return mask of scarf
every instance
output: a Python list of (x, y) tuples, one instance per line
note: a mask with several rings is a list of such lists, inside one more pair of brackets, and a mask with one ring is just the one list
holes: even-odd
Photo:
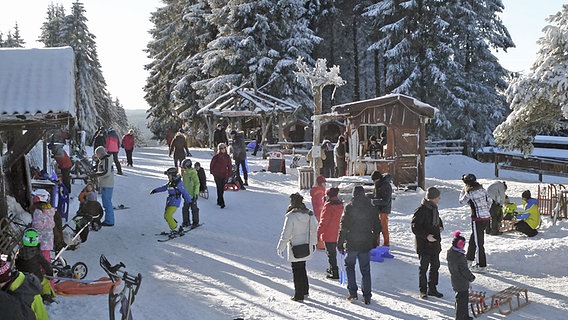
[(422, 199), (422, 205), (423, 205), (431, 210), (433, 214), (432, 217), (432, 225), (436, 227), (438, 227), (440, 226), (440, 222), (439, 213), (437, 205), (432, 202), (431, 201), (426, 199)]

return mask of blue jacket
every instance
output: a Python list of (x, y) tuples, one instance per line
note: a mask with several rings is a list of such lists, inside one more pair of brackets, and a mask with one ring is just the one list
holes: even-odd
[(151, 193), (155, 193), (167, 191), (168, 192), (168, 196), (166, 200), (166, 206), (171, 206), (180, 207), (182, 195), (186, 202), (191, 203), (192, 199), (184, 187), (179, 174), (173, 181), (166, 184), (157, 188), (153, 189)]

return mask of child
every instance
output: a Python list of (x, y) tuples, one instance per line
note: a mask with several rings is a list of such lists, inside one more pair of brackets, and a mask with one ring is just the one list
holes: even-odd
[(526, 190), (522, 193), (523, 207), (524, 212), (521, 214), (516, 216), (518, 221), (515, 225), (515, 229), (523, 233), (529, 237), (535, 237), (538, 233), (537, 229), (540, 224), (540, 212), (538, 206), (538, 200), (533, 198), (529, 190)]
[(451, 283), (453, 288), (456, 293), (455, 297), (456, 301), (455, 320), (470, 320), (474, 318), (469, 316), (468, 306), (469, 300), (469, 290), (471, 287), (471, 283), (476, 279), (468, 267), (464, 249), (466, 239), (460, 235), (461, 231), (457, 230), (453, 232), (454, 238), (452, 242), (452, 247), (447, 252), (447, 262), (451, 277)]
[(337, 236), (339, 232), (340, 221), (344, 208), (343, 202), (338, 197), (339, 189), (332, 187), (326, 191), (326, 198), (323, 207), (317, 231), (318, 239), (324, 241), (328, 259), (329, 267), (327, 270), (326, 278), (331, 279), (339, 279), (339, 275), (336, 250), (337, 244)]
[(194, 167), (197, 172), (198, 177), (200, 185), (199, 188), (200, 193), (203, 193), (207, 191), (206, 176), (206, 174), (204, 170), (201, 166), (199, 162), (194, 163)]
[[(188, 192), (192, 199), (192, 203), (184, 202), (182, 210), (182, 215), (183, 219), (182, 226), (185, 227), (190, 227), (190, 221), (193, 220), (193, 224), (191, 224), (191, 228), (195, 228), (199, 226), (199, 209), (197, 205), (197, 201), (200, 190), (199, 191), (200, 184), (197, 172), (192, 166), (192, 162), (189, 158), (182, 161), (182, 178), (184, 187)], [(192, 214), (192, 219), (190, 219), (189, 214), (190, 207)]]
[(24, 233), (22, 241), (23, 245), (19, 250), (15, 260), (16, 268), (20, 271), (34, 274), (41, 281), (42, 291), (42, 297), (45, 302), (52, 303), (55, 296), (55, 293), (51, 286), (50, 282), (43, 275), (53, 276), (53, 269), (50, 262), (46, 260), (39, 249), (39, 236), (37, 231), (33, 228), (29, 228), (24, 231)]
[(50, 251), (53, 250), (54, 236), (53, 229), (55, 225), (54, 218), (55, 210), (49, 202), (50, 198), (50, 193), (43, 189), (37, 189), (32, 193), (33, 197), (32, 214), (32, 226), (39, 234), (40, 248), (42, 253), (47, 261), (51, 261)]
[[(319, 222), (324, 202), (325, 192), (325, 187), (326, 179), (322, 174), (316, 178), (316, 185), (310, 189), (310, 193), (313, 210), (316, 218)], [(325, 245), (323, 241), (318, 241), (317, 248), (321, 250), (325, 249)]]
[[(18, 300), (23, 315), (22, 319), (31, 319), (46, 320), (48, 319), (48, 315), (40, 296), (41, 290), (41, 286), (39, 281), (35, 275), (31, 274), (27, 274), (17, 271), (13, 271), (8, 263), (2, 259), (0, 262), (0, 286), (1, 290)], [(3, 314), (4, 318), (7, 315)]]
[(86, 199), (86, 195), (91, 192), (94, 192), (94, 188), (92, 183), (89, 182), (81, 192), (78, 197), (78, 199), (81, 205), (87, 201)]
[(192, 201), (191, 197), (185, 189), (181, 180), (181, 176), (177, 173), (177, 168), (173, 167), (164, 172), (168, 177), (169, 181), (168, 183), (160, 187), (153, 189), (150, 194), (167, 191), (168, 195), (166, 202), (166, 205), (164, 213), (164, 217), (170, 229), (170, 237), (174, 237), (177, 234), (183, 234), (183, 227), (180, 227), (176, 233), (176, 230), (178, 225), (176, 220), (173, 217), (173, 215), (181, 203), (181, 197), (182, 195), (186, 202), (191, 203)]

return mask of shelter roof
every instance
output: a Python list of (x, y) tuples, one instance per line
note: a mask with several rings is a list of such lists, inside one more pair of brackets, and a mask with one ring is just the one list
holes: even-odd
[(65, 118), (75, 115), (75, 68), (74, 53), (72, 47), (60, 47), (56, 48), (37, 48), (33, 49), (15, 48), (0, 48), (0, 122), (15, 122)]
[(433, 118), (438, 109), (416, 99), (402, 94), (390, 94), (385, 96), (343, 104), (332, 107), (332, 113), (347, 114), (352, 116), (356, 115), (368, 108), (374, 108), (388, 106), (399, 103), (400, 104), (421, 116)]
[(196, 114), (201, 115), (208, 114), (218, 116), (228, 117), (257, 116), (261, 114), (282, 113), (292, 113), (298, 109), (300, 105), (280, 99), (253, 88), (248, 88), (244, 85), (230, 90), (199, 110)]

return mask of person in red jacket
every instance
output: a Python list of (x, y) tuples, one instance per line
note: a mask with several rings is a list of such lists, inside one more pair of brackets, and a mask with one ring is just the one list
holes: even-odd
[(326, 270), (327, 272), (326, 278), (333, 279), (339, 279), (336, 249), (341, 217), (343, 212), (344, 206), (342, 201), (338, 197), (339, 188), (333, 187), (326, 191), (326, 196), (319, 222), (317, 231), (318, 239), (324, 242), (329, 264), (329, 268)]
[(135, 143), (135, 140), (133, 135), (133, 131), (131, 128), (122, 138), (121, 145), (124, 149), (126, 154), (127, 160), (127, 166), (133, 166), (132, 155)]
[[(321, 215), (323, 204), (324, 204), (325, 188), (326, 179), (322, 174), (316, 178), (316, 185), (310, 189), (310, 193), (313, 210), (317, 220), (319, 221)], [(317, 248), (321, 250), (325, 248), (323, 241), (318, 241)]]
[(112, 156), (117, 170), (117, 174), (122, 175), (121, 165), (118, 158), (118, 154), (120, 149), (120, 144), (119, 137), (118, 135), (114, 129), (110, 128), (107, 133), (106, 142), (105, 148), (107, 153)]
[(70, 173), (72, 165), (72, 161), (67, 153), (63, 148), (63, 144), (53, 143), (48, 144), (48, 149), (51, 150), (53, 158), (54, 158), (61, 172), (62, 181), (63, 185), (67, 188), (68, 193), (71, 193), (71, 182)]
[(219, 143), (217, 153), (213, 157), (210, 163), (210, 173), (214, 176), (214, 180), (216, 184), (217, 192), (217, 204), (221, 208), (225, 208), (224, 193), (224, 188), (225, 184), (232, 173), (232, 161), (230, 157), (227, 152), (227, 145), (223, 143)]

